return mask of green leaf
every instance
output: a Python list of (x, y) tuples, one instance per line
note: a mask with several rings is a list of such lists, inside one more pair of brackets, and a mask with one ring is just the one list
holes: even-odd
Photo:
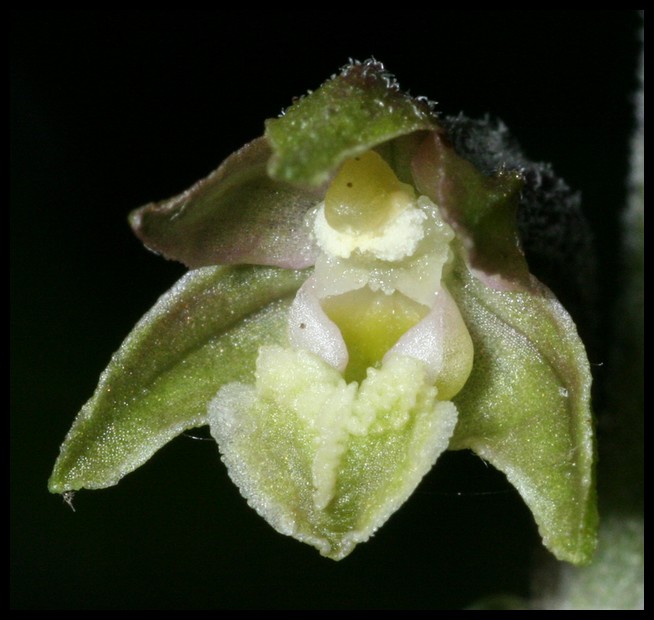
[(144, 463), (162, 446), (186, 429), (206, 424), (207, 404), (222, 385), (236, 380), (253, 382), (256, 355), (260, 345), (285, 342), (286, 312), (292, 296), (308, 275), (302, 272), (258, 267), (209, 267), (189, 272), (142, 318), (121, 346), (102, 375), (95, 393), (81, 410), (64, 442), (49, 483), (50, 492), (58, 493), (85, 488), (102, 488), (114, 485), (125, 475)]
[(548, 289), (534, 280), (528, 292), (500, 291), (489, 288), (471, 274), (460, 261), (448, 284), (467, 325), (474, 344), (475, 355), (472, 372), (464, 389), (453, 399), (459, 411), (459, 421), (450, 448), (455, 449), (470, 449), (505, 473), (532, 511), (545, 545), (557, 558), (577, 564), (589, 563), (596, 544), (597, 514), (594, 484), (594, 461), (593, 424), (590, 406), (591, 373), (585, 351), (571, 318)]
[(298, 100), (280, 118), (267, 120), (265, 135), (274, 151), (269, 163), (269, 173), (273, 178), (294, 183), (317, 186), (327, 181), (337, 166), (347, 159), (394, 138), (422, 130), (433, 130), (436, 126), (435, 118), (428, 103), (421, 99), (416, 99), (401, 91), (395, 81), (377, 61), (367, 61), (363, 63), (353, 63), (345, 67), (340, 74), (327, 81), (316, 91)]
[(463, 239), (468, 260), (471, 266), (489, 276), (487, 282), (498, 288), (527, 287), (530, 282), (529, 271), (521, 250), (516, 220), (520, 192), (523, 183), (519, 172), (503, 171), (493, 177), (485, 176), (470, 162), (458, 155), (443, 133), (435, 131), (425, 138), (413, 161), (414, 182), (419, 192), (429, 197), (442, 209), (459, 237)]
[(186, 191), (170, 199), (145, 205), (130, 214), (130, 223), (134, 231), (147, 247), (171, 259), (180, 261), (190, 268), (219, 264), (251, 264), (268, 265), (298, 269), (313, 264), (314, 252), (309, 230), (304, 220), (307, 210), (321, 198), (321, 194), (272, 179), (267, 174), (266, 167), (271, 151), (265, 140), (260, 138), (249, 143), (227, 158), (218, 169)]

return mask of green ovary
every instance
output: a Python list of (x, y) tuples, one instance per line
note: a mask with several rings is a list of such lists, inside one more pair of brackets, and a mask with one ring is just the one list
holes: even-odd
[(378, 368), (385, 354), (405, 332), (419, 322), (428, 313), (428, 308), (416, 302), (396, 291), (389, 295), (381, 291), (372, 291), (368, 286), (340, 295), (323, 299), (321, 305), (326, 314), (339, 328), (348, 350), (349, 360), (344, 376), (347, 382), (364, 380), (368, 367)]
[(278, 347), (263, 347), (257, 362), (257, 381), (255, 387), (232, 383), (222, 389), (209, 407), (209, 422), (231, 476), (251, 505), (277, 530), (314, 546), (325, 556), (338, 560), (350, 553), (357, 543), (367, 540), (410, 495), (448, 443), (456, 422), (456, 409), (452, 403), (437, 401), (437, 390), (427, 382), (421, 361), (406, 357), (391, 358), (380, 370), (371, 370), (360, 386), (346, 383), (337, 371), (309, 352)]

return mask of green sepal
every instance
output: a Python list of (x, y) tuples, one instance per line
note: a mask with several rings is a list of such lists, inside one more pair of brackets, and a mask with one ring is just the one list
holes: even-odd
[(451, 449), (470, 449), (503, 472), (520, 493), (533, 514), (545, 546), (559, 559), (576, 564), (589, 563), (595, 548), (598, 522), (595, 492), (594, 439), (591, 409), (591, 375), (586, 352), (571, 318), (549, 290), (533, 278), (529, 292), (495, 291), (472, 275), (460, 261), (448, 281), (448, 286), (468, 327), (474, 346), (475, 355), (472, 372), (464, 388), (454, 399), (459, 412), (459, 421), (450, 445)]
[(207, 404), (223, 384), (235, 381), (253, 381), (256, 356), (261, 344), (285, 343), (286, 312), (294, 294), (308, 275), (303, 272), (260, 267), (208, 267), (189, 272), (172, 287), (138, 323), (112, 358), (93, 396), (82, 408), (64, 442), (49, 481), (49, 490), (54, 493), (111, 486), (149, 459), (157, 450), (186, 429), (206, 424)]
[(315, 91), (299, 99), (280, 118), (267, 120), (265, 136), (274, 151), (268, 166), (270, 176), (276, 179), (302, 185), (318, 186), (327, 181), (338, 166), (347, 159), (395, 138), (424, 130), (432, 130), (437, 127), (435, 117), (427, 101), (414, 98), (400, 90), (393, 77), (384, 71), (383, 65), (375, 61), (353, 62)]

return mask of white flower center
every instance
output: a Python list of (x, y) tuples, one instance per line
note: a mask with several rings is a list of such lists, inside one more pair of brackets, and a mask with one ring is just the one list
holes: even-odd
[(392, 262), (399, 261), (414, 254), (420, 241), (425, 237), (425, 223), (428, 216), (421, 210), (413, 206), (407, 206), (396, 216), (388, 221), (379, 229), (363, 232), (342, 232), (330, 226), (325, 216), (325, 205), (321, 204), (317, 212), (314, 227), (314, 233), (318, 244), (322, 251), (329, 255), (345, 259), (349, 259), (353, 252), (357, 251), (383, 261)]

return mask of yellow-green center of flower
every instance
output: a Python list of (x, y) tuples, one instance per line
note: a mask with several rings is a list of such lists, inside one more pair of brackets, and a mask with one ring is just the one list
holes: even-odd
[(347, 259), (353, 254), (366, 255), (379, 260), (395, 262), (412, 255), (425, 234), (424, 225), (427, 216), (418, 206), (413, 188), (399, 180), (386, 162), (375, 151), (369, 151), (345, 162), (327, 190), (325, 198), (316, 215), (314, 231), (318, 244), (325, 254)]
[(231, 474), (252, 506), (279, 531), (315, 546), (323, 554), (336, 560), (346, 556), (356, 544), (367, 539), (404, 502), (448, 444), (457, 420), (456, 407), (449, 399), (460, 390), (470, 373), (473, 352), (470, 337), (457, 307), (442, 282), (454, 234), (430, 198), (415, 195), (413, 188), (402, 183), (379, 155), (371, 151), (346, 161), (327, 190), (325, 200), (312, 212), (315, 238), (320, 249), (313, 274), (298, 291), (288, 313), (288, 346), (263, 346), (258, 354), (255, 385), (231, 384), (223, 387), (209, 406), (210, 424)]
[[(450, 256), (449, 245), (455, 234), (441, 216), (437, 206), (426, 196), (416, 197), (414, 189), (400, 181), (387, 163), (373, 150), (344, 162), (326, 193), (325, 200), (315, 212), (314, 234), (322, 251), (317, 261), (312, 286), (313, 294), (326, 316), (340, 333), (348, 358), (338, 365), (346, 381), (362, 383), (369, 368), (381, 368), (387, 354), (408, 354), (427, 363), (442, 398), (450, 398), (460, 390), (469, 375), (472, 361), (472, 346), (467, 329), (442, 282), (443, 271)], [(304, 338), (296, 344), (314, 351)], [(411, 330), (420, 324), (419, 333)]]
[(428, 308), (397, 292), (388, 295), (380, 291), (373, 291), (367, 287), (343, 294), (326, 298), (322, 303), (322, 308), (330, 319), (339, 327), (349, 354), (349, 360), (343, 377), (349, 382), (354, 381), (360, 382), (365, 379), (368, 368), (379, 368), (385, 354), (399, 339), (406, 331), (418, 323), (428, 313)]
[(325, 218), (330, 226), (341, 233), (362, 234), (374, 232), (380, 229), (397, 216), (415, 201), (415, 195), (412, 187), (400, 182), (388, 164), (375, 151), (369, 151), (345, 162), (331, 184), (325, 196)]

